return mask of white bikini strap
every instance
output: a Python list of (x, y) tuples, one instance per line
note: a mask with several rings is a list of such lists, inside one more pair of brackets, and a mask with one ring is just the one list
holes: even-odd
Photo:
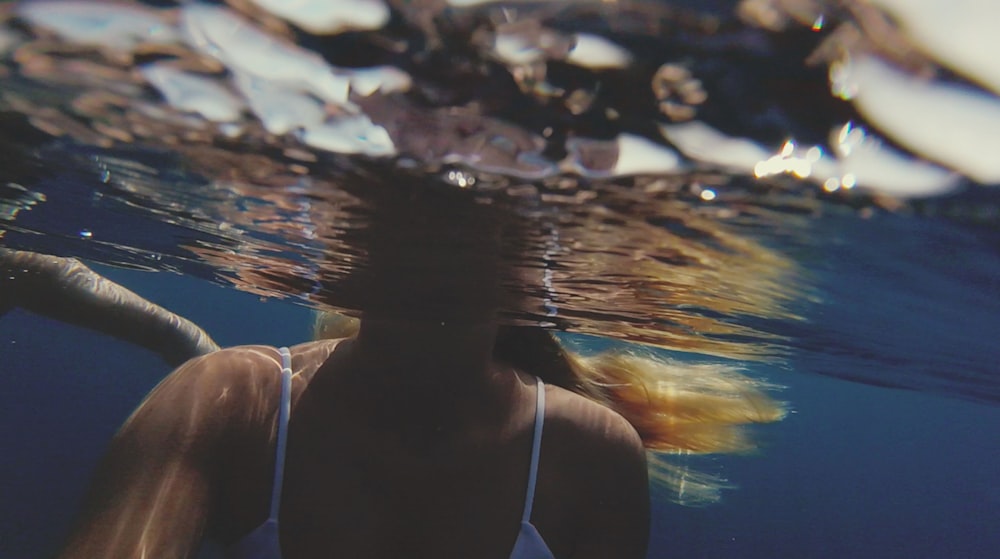
[(291, 367), (291, 356), (288, 348), (283, 347), (278, 350), (281, 356), (281, 395), (278, 413), (278, 425), (276, 446), (274, 474), (269, 519), (277, 520), (282, 490), (284, 465), (286, 450), (288, 425), (290, 413), (292, 372)]
[(531, 516), (537, 478), (537, 471), (540, 454), (540, 448), (544, 423), (545, 401), (545, 390), (544, 385), (541, 379), (536, 378), (536, 407), (531, 459), (528, 483), (524, 509), (522, 517), (522, 522), (529, 522)]

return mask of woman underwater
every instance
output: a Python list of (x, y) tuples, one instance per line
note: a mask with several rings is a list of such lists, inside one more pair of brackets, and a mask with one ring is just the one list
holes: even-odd
[[(248, 346), (219, 350), (187, 361), (155, 388), (121, 428), (96, 474), (79, 519), (60, 556), (66, 558), (193, 557), (204, 540), (220, 541), (234, 558), (366, 557), (556, 557), (561, 558), (644, 557), (648, 537), (649, 473), (660, 478), (659, 461), (647, 459), (646, 450), (673, 452), (725, 452), (747, 448), (737, 426), (780, 419), (784, 411), (750, 380), (722, 368), (701, 369), (621, 352), (584, 356), (564, 350), (548, 332), (509, 319), (522, 309), (506, 287), (542, 286), (540, 279), (506, 265), (531, 246), (509, 228), (501, 210), (466, 191), (438, 190), (396, 178), (350, 186), (369, 202), (366, 224), (336, 223), (310, 214), (307, 226), (337, 230), (318, 235), (325, 251), (346, 261), (316, 263), (327, 299), (312, 298), (317, 304), (358, 310), (362, 318), (357, 334), (284, 348)], [(432, 164), (451, 153), (478, 161), (487, 170), (510, 167), (516, 176), (555, 171), (554, 164), (535, 170), (538, 139), (495, 129), (498, 122), (443, 105), (429, 120), (412, 99), (351, 97), (388, 128), (401, 151), (419, 153), (445, 143), (445, 153), (429, 150)], [(259, 157), (251, 165), (213, 157), (221, 148), (187, 138), (170, 148), (192, 158), (192, 172), (239, 185), (244, 170), (279, 193), (284, 185)], [(203, 31), (233, 31), (231, 15), (197, 3), (182, 10)], [(241, 48), (260, 43), (253, 34), (239, 34)], [(267, 215), (254, 224), (289, 225)], [(322, 175), (329, 160), (323, 157), (314, 167)], [(151, 145), (173, 135), (152, 133)], [(142, 180), (129, 186), (143, 192)]]
[[(551, 335), (538, 328), (501, 324), (508, 301), (502, 284), (512, 277), (502, 258), (513, 238), (497, 208), (477, 203), (469, 193), (373, 184), (368, 222), (357, 242), (367, 252), (366, 265), (331, 288), (364, 310), (356, 335), (281, 348), (250, 346), (223, 349), (190, 360), (168, 376), (125, 422), (99, 467), (79, 521), (59, 557), (193, 557), (204, 539), (221, 541), (233, 557), (644, 557), (648, 536), (649, 494), (645, 448), (705, 452), (732, 450), (741, 445), (734, 425), (780, 419), (783, 410), (746, 379), (720, 371), (713, 377), (648, 358), (614, 352), (585, 357), (563, 350)], [(703, 390), (714, 381), (719, 390)]]

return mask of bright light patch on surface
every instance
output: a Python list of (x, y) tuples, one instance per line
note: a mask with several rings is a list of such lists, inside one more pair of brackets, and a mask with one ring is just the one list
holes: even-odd
[(265, 80), (242, 74), (236, 74), (235, 79), (237, 86), (249, 103), (251, 109), (269, 133), (279, 135), (287, 133), (298, 128), (305, 128), (323, 123), (326, 115), (323, 105), (314, 98), (306, 94), (277, 86)]
[(18, 5), (15, 13), (35, 26), (50, 30), (65, 39), (72, 42), (114, 49), (129, 50), (141, 42), (154, 43), (172, 43), (177, 37), (176, 31), (162, 20), (160, 11), (135, 5), (86, 1), (47, 1), (43, 2), (23, 2)]
[(861, 57), (841, 65), (840, 83), (833, 83), (833, 90), (848, 89), (856, 92), (851, 101), (871, 124), (900, 144), (931, 160), (940, 162), (984, 183), (1000, 183), (1000, 112), (1000, 98), (963, 86), (928, 80), (913, 76), (875, 57)]
[(848, 123), (832, 135), (832, 148), (834, 157), (828, 157), (820, 146), (800, 147), (790, 140), (784, 143), (775, 155), (759, 161), (754, 167), (754, 177), (761, 178), (777, 175), (789, 175), (819, 184), (826, 192), (834, 192), (841, 189), (848, 190), (862, 186), (870, 190), (901, 197), (914, 197), (938, 195), (954, 189), (957, 184), (957, 177), (943, 169), (923, 161), (915, 160), (887, 147), (869, 135), (864, 129)]
[(498, 59), (507, 64), (512, 65), (524, 65), (543, 60), (543, 52), (517, 33), (499, 33), (494, 40), (494, 52)]
[(180, 111), (195, 113), (212, 122), (230, 122), (238, 120), (244, 104), (241, 100), (213, 79), (184, 72), (168, 64), (148, 64), (139, 68), (140, 72), (147, 82), (157, 90), (171, 106)]
[(838, 161), (832, 176), (841, 176), (837, 188), (849, 189), (858, 186), (863, 186), (888, 194), (904, 197), (931, 196), (945, 193), (957, 187), (957, 176), (935, 165), (909, 157), (885, 145), (861, 127), (848, 122), (832, 135), (832, 147)]
[(685, 155), (695, 160), (733, 170), (748, 173), (752, 171), (758, 162), (769, 157), (769, 153), (757, 143), (748, 139), (730, 137), (699, 121), (693, 121), (685, 123), (672, 125), (661, 125), (660, 130), (664, 137), (680, 150)]
[(791, 140), (787, 140), (780, 149), (779, 156), (786, 158), (791, 157), (795, 151), (795, 143)]
[(387, 132), (383, 127), (373, 124), (367, 116), (359, 115), (354, 117), (345, 118), (305, 129), (298, 132), (299, 137), (306, 145), (327, 151), (345, 154), (363, 154), (373, 156), (387, 156), (396, 155), (395, 147)]
[(997, 31), (997, 26), (1000, 21), (1000, 2), (988, 0), (870, 0), (871, 4), (888, 12), (919, 49), (941, 63), (1000, 94), (1000, 67), (996, 57), (1000, 49), (1000, 35)]
[(711, 201), (716, 199), (717, 195), (715, 191), (710, 189), (703, 189), (699, 195), (702, 200), (707, 201)]
[(857, 93), (857, 84), (850, 80), (851, 61), (836, 61), (830, 65), (829, 72), (829, 79), (831, 86), (831, 93), (836, 97), (843, 100), (848, 101), (854, 98)]
[(812, 167), (821, 157), (822, 151), (814, 147), (808, 149), (804, 153), (797, 149), (796, 145), (792, 140), (788, 140), (782, 145), (777, 154), (756, 163), (753, 170), (755, 178), (761, 178), (774, 175), (785, 174), (791, 174), (800, 178), (809, 177), (813, 172)]
[(333, 34), (347, 30), (373, 30), (381, 28), (389, 19), (390, 13), (388, 8), (381, 0), (252, 0), (253, 3), (277, 16), (285, 19), (308, 32), (318, 34)]
[[(861, 128), (851, 123), (844, 124), (831, 135), (831, 153), (827, 154), (822, 146), (800, 146), (793, 140), (786, 141), (774, 152), (769, 153), (762, 146), (748, 139), (730, 137), (702, 123), (695, 121), (676, 125), (661, 126), (662, 134), (683, 153), (692, 159), (733, 170), (752, 174), (757, 178), (779, 175), (789, 175), (816, 183), (828, 192), (858, 186), (901, 197), (927, 196), (940, 194), (953, 189), (957, 184), (957, 176), (934, 165), (907, 157), (883, 145)], [(848, 187), (842, 182), (846, 173), (851, 175), (847, 180)]]
[(412, 79), (406, 72), (391, 66), (379, 66), (377, 67), (354, 69), (345, 71), (348, 77), (351, 91), (365, 97), (369, 96), (377, 92), (384, 94), (396, 92), (407, 91), (412, 84)]
[(680, 164), (680, 159), (676, 152), (664, 146), (641, 137), (628, 134), (620, 134), (616, 140), (619, 150), (618, 159), (611, 172), (613, 176), (621, 176), (673, 172), (677, 171)]
[(849, 156), (854, 148), (861, 145), (866, 140), (866, 134), (863, 128), (855, 127), (850, 121), (842, 127), (837, 135), (835, 147), (837, 153), (843, 157)]
[(191, 45), (199, 51), (220, 61), (233, 71), (275, 82), (287, 87), (310, 92), (330, 103), (346, 104), (349, 82), (346, 77), (335, 75), (331, 67), (317, 54), (294, 45), (283, 42), (257, 28), (250, 22), (225, 8), (191, 3), (182, 9), (182, 22), (185, 35)]
[(477, 181), (474, 175), (462, 171), (452, 170), (446, 174), (445, 179), (449, 184), (455, 185), (461, 188), (469, 188), (475, 185)]
[(632, 56), (626, 49), (609, 40), (599, 36), (585, 33), (574, 34), (575, 45), (570, 51), (565, 62), (582, 67), (592, 69), (610, 69), (627, 67), (631, 62)]
[[(507, 4), (511, 3), (511, 0), (446, 0), (446, 4), (453, 7), (463, 8), (464, 7), (474, 7), (500, 3)], [(534, 0), (533, 3), (540, 4), (547, 2), (563, 2), (566, 0)]]
[(811, 27), (812, 31), (819, 31), (823, 29), (825, 25), (825, 18), (823, 14), (820, 14), (813, 23)]

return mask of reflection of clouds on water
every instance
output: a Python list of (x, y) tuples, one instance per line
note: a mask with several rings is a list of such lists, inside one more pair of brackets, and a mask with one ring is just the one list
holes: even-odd
[(831, 73), (835, 90), (850, 90), (847, 97), (873, 124), (900, 143), (927, 157), (950, 166), (981, 182), (1000, 183), (1000, 165), (994, 156), (1000, 149), (1000, 141), (996, 132), (1000, 127), (1000, 98), (963, 86), (931, 81), (911, 76), (876, 58), (862, 56), (837, 65)]
[(790, 141), (785, 143), (776, 154), (767, 153), (762, 146), (748, 139), (729, 137), (699, 122), (691, 122), (661, 127), (662, 133), (686, 155), (693, 159), (731, 171), (751, 174), (758, 178), (786, 174), (821, 185), (825, 191), (830, 192), (862, 186), (878, 185), (878, 190), (885, 194), (905, 196), (928, 196), (941, 194), (955, 189), (958, 181), (956, 176), (936, 166), (906, 156), (884, 145), (861, 128), (848, 123), (831, 134), (832, 158), (819, 146), (798, 146)]
[[(928, 159), (943, 164), (981, 183), (1000, 183), (1000, 174), (993, 155), (998, 149), (995, 132), (1000, 124), (1000, 99), (993, 94), (937, 77), (941, 68), (957, 72), (998, 92), (1000, 69), (994, 58), (996, 35), (993, 22), (1000, 16), (994, 4), (971, 1), (952, 3), (935, 0), (881, 0), (845, 3), (847, 17), (833, 18), (840, 11), (833, 3), (801, 0), (743, 0), (744, 17), (760, 26), (784, 28), (793, 19), (806, 26), (813, 21), (813, 29), (834, 28), (812, 56), (812, 60), (829, 62), (831, 90), (835, 96), (850, 101), (872, 126), (903, 146)], [(939, 170), (904, 158), (873, 140), (864, 145), (864, 158), (855, 158), (858, 170), (844, 157), (840, 162), (857, 180), (857, 184), (898, 196), (927, 196), (953, 191), (956, 182)]]
[(159, 10), (150, 9), (140, 5), (66, 0), (46, 2), (27, 2), (18, 4), (16, 14), (39, 27), (51, 32), (72, 43), (115, 50), (130, 50), (144, 43), (167, 44), (177, 40), (176, 30), (163, 19)]
[[(174, 10), (131, 4), (63, 0), (21, 3), (14, 12), (40, 34), (15, 54), (26, 76), (59, 82), (52, 72), (71, 69), (60, 57), (75, 48), (98, 48), (112, 68), (134, 58), (151, 56), (158, 61), (141, 67), (141, 81), (155, 88), (173, 109), (219, 123), (234, 123), (215, 132), (227, 137), (255, 137), (242, 115), (248, 110), (267, 133), (316, 150), (337, 153), (411, 157), (425, 164), (445, 162), (518, 178), (537, 179), (562, 172), (592, 178), (668, 173), (714, 165), (761, 180), (777, 174), (806, 179), (828, 192), (857, 186), (893, 196), (932, 196), (955, 189), (955, 176), (896, 151), (879, 140), (876, 133), (885, 133), (902, 146), (982, 182), (997, 182), (1000, 174), (993, 163), (992, 116), (1000, 102), (992, 95), (963, 89), (894, 67), (865, 53), (899, 57), (901, 67), (929, 67), (918, 50), (984, 84), (996, 83), (992, 64), (984, 59), (984, 14), (974, 10), (941, 12), (937, 2), (902, 3), (888, 0), (836, 10), (824, 3), (801, 0), (743, 0), (735, 13), (698, 17), (664, 3), (644, 6), (519, 2), (515, 11), (485, 1), (393, 7), (426, 33), (431, 49), (444, 21), (451, 21), (449, 41), (463, 41), (485, 59), (498, 60), (528, 99), (590, 119), (602, 109), (608, 126), (620, 130), (613, 141), (551, 126), (538, 133), (501, 119), (493, 121), (475, 104), (448, 108), (469, 113), (451, 125), (410, 128), (416, 120), (447, 122), (453, 115), (435, 113), (391, 97), (415, 86), (407, 70), (391, 64), (356, 69), (332, 65), (315, 51), (295, 43), (294, 27), (327, 37), (347, 30), (374, 35), (415, 57), (423, 56), (417, 44), (395, 38), (387, 5), (376, 0), (328, 3), (233, 2), (230, 7), (191, 3)], [(666, 61), (642, 86), (659, 107), (602, 106), (604, 80), (636, 80), (649, 56), (605, 35), (564, 29), (574, 17), (598, 14), (620, 37), (646, 38), (653, 28), (690, 26), (692, 44), (729, 32), (736, 13), (750, 24), (777, 31), (810, 25), (820, 44), (812, 61), (830, 61), (834, 93), (850, 100), (872, 126), (865, 142), (848, 154), (835, 142), (815, 146), (821, 155), (813, 157), (809, 145), (799, 153), (784, 153), (788, 145), (801, 144), (792, 137), (782, 146), (749, 138), (735, 138), (699, 119), (695, 108), (714, 98), (684, 64), (671, 63), (669, 50), (657, 57)], [(563, 64), (595, 73), (589, 83), (568, 87), (550, 75)], [(163, 121), (148, 99), (117, 99), (115, 105)], [(137, 133), (132, 126), (105, 125), (98, 135), (117, 140), (156, 135)], [(655, 139), (628, 129), (643, 112), (664, 134)], [(942, 16), (978, 40), (948, 41), (953, 28), (933, 23)], [(39, 118), (47, 131), (69, 133), (72, 125)], [(597, 159), (581, 155), (580, 147), (608, 144)], [(479, 137), (467, 142), (461, 129), (478, 119)], [(383, 58), (401, 60), (375, 43), (351, 47), (382, 53)], [(172, 125), (185, 125), (206, 132), (199, 124), (172, 116)], [(690, 160), (686, 166), (662, 140), (670, 142)], [(5, 30), (0, 48), (17, 40)], [(899, 24), (894, 26), (877, 8), (884, 8)], [(438, 147), (423, 148), (413, 134)], [(469, 66), (467, 80), (482, 71)], [(550, 157), (561, 152), (569, 155), (561, 161)], [(470, 62), (454, 59), (457, 67)]]
[[(212, 122), (229, 122), (238, 120), (244, 107), (243, 101), (214, 80), (184, 72), (177, 68), (164, 64), (151, 64), (140, 67), (140, 71), (149, 84), (158, 90), (169, 104), (181, 111), (194, 113)], [(270, 129), (265, 121), (265, 128)]]
[(284, 0), (251, 0), (254, 4), (282, 18), (309, 32), (319, 34), (331, 34), (353, 30), (368, 30), (381, 28), (388, 20), (391, 14), (388, 8), (381, 0), (340, 0), (333, 2), (322, 0), (314, 0), (291, 2)]
[(991, 89), (996, 93), (1000, 93), (1000, 67), (997, 63), (995, 54), (1000, 48), (1000, 37), (996, 32), (996, 23), (1000, 18), (1000, 5), (993, 2), (984, 2), (977, 0), (870, 0), (871, 4), (884, 10), (896, 20), (900, 28), (920, 51), (932, 57), (939, 63)]

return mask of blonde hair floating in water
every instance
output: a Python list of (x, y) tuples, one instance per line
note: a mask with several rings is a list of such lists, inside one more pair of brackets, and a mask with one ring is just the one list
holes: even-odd
[(696, 455), (751, 452), (757, 448), (745, 427), (750, 424), (775, 422), (784, 418), (787, 412), (785, 405), (769, 397), (763, 390), (775, 387), (745, 376), (732, 367), (720, 364), (692, 364), (626, 351), (613, 350), (586, 357), (566, 350), (567, 359), (580, 380), (578, 392), (603, 404), (624, 416), (638, 432), (650, 454), (649, 459), (651, 478), (669, 490), (673, 501), (694, 507), (719, 501), (723, 489), (732, 488), (722, 478), (693, 470), (681, 462), (685, 456)]
[[(650, 454), (651, 478), (670, 491), (673, 500), (682, 504), (696, 506), (718, 502), (722, 490), (730, 487), (722, 478), (693, 470), (677, 461), (685, 456), (753, 452), (757, 447), (745, 428), (751, 424), (776, 422), (784, 418), (787, 412), (785, 404), (770, 397), (766, 392), (779, 387), (746, 376), (730, 365), (711, 363), (686, 363), (665, 358), (649, 351), (612, 349), (591, 355), (583, 355), (564, 346), (550, 333), (540, 328), (502, 326), (498, 335), (494, 356), (538, 377), (544, 381), (571, 390), (616, 411), (634, 426)], [(317, 312), (314, 324), (315, 339), (348, 337), (357, 332), (359, 319), (332, 312)]]

